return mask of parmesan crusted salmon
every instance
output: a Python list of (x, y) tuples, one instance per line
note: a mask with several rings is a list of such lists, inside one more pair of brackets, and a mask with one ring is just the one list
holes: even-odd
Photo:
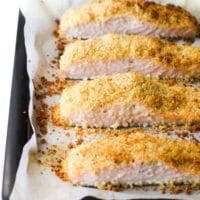
[(61, 19), (60, 28), (60, 36), (65, 37), (92, 38), (112, 32), (123, 34), (138, 34), (154, 36), (160, 36), (168, 38), (180, 37), (183, 38), (194, 38), (199, 32), (197, 20), (190, 13), (183, 9), (183, 8), (171, 5), (165, 5), (157, 4), (153, 2), (147, 2), (143, 0), (138, 1), (136, 0), (105, 0), (101, 1), (91, 2), (77, 8), (73, 8), (66, 11)]
[(124, 74), (120, 74), (113, 76), (109, 76), (89, 81), (84, 81), (70, 87), (67, 87), (62, 93), (59, 105), (60, 105), (60, 116), (69, 126), (92, 127), (123, 127), (132, 126), (138, 124), (164, 124), (173, 123), (177, 124), (190, 123), (200, 123), (200, 90), (191, 87), (179, 86), (178, 85), (170, 86), (161, 82), (157, 79), (147, 78), (141, 75), (130, 73), (126, 73)]
[(134, 133), (126, 133), (99, 139), (85, 143), (73, 149), (67, 154), (66, 159), (62, 161), (62, 172), (65, 174), (63, 178), (73, 183), (74, 184), (86, 186), (94, 186), (100, 189), (111, 189), (111, 185), (119, 186), (120, 185), (125, 187), (135, 185), (160, 184), (167, 183), (165, 184), (180, 183), (200, 183), (200, 144), (191, 142), (192, 141), (170, 139), (163, 136), (151, 136), (141, 132)]
[(84, 41), (78, 41), (72, 44), (66, 46), (64, 53), (60, 61), (60, 70), (65, 77), (73, 79), (95, 78), (100, 76), (128, 72), (134, 72), (146, 75), (159, 76), (172, 78), (177, 77), (181, 78), (192, 77), (200, 78), (200, 47), (185, 45), (181, 45), (166, 43), (154, 38), (136, 35), (137, 36), (124, 36), (116, 34), (110, 34), (97, 38)]

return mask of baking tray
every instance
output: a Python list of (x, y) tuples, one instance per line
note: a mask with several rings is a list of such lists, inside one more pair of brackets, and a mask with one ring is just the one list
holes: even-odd
[[(18, 26), (16, 44), (15, 50), (14, 69), (13, 73), (11, 94), (9, 114), (7, 133), (6, 149), (5, 154), (4, 171), (2, 191), (2, 200), (8, 200), (13, 187), (15, 181), (16, 173), (23, 148), (26, 143), (32, 134), (32, 130), (28, 116), (29, 94), (29, 80), (26, 68), (27, 67), (26, 62), (27, 62), (26, 58), (26, 54), (24, 40), (24, 30), (23, 32), (25, 21), (24, 17), (20, 10), (18, 20)], [(88, 196), (81, 200), (100, 200), (100, 199)], [(158, 200), (165, 200), (163, 197)]]
[(12, 81), (12, 85), (10, 103), (9, 115), (7, 131), (7, 137), (5, 155), (4, 170), (2, 190), (2, 200), (8, 200), (14, 184), (16, 173), (21, 155), (23, 147), (30, 137), (32, 133), (30, 123), (28, 117), (29, 90), (29, 81), (26, 69), (26, 54), (24, 42), (24, 35), (23, 31), (25, 20), (21, 12), (19, 12), (18, 21), (18, 26), (16, 43), (15, 52), (14, 67)]

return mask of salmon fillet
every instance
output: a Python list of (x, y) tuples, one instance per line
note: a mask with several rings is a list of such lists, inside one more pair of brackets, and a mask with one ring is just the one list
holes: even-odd
[(176, 85), (174, 86), (169, 86), (161, 82), (157, 79), (147, 78), (141, 75), (130, 73), (126, 73), (124, 74), (120, 74), (113, 76), (109, 76), (94, 80), (81, 82), (76, 85), (66, 88), (62, 93), (59, 105), (60, 105), (60, 116), (69, 126), (92, 127), (114, 127), (112, 128), (132, 126), (138, 124), (164, 124), (173, 123), (177, 124), (188, 123), (200, 123), (200, 91), (194, 88)]
[(60, 36), (65, 37), (92, 38), (112, 32), (123, 34), (138, 34), (154, 36), (158, 37), (160, 36), (168, 38), (180, 37), (183, 38), (193, 38), (199, 33), (197, 20), (190, 13), (183, 9), (183, 8), (171, 5), (163, 5), (152, 2), (139, 1), (135, 0), (102, 0), (104, 1), (99, 1), (87, 3), (81, 7), (75, 8), (70, 9), (66, 11), (61, 19), (60, 28)]
[[(66, 159), (62, 161), (62, 171), (65, 173), (63, 178), (75, 184), (86, 186), (93, 186), (106, 189), (106, 185), (120, 185), (125, 186), (138, 185), (182, 183), (200, 183), (200, 147), (199, 143), (194, 143), (190, 141), (170, 139), (163, 136), (151, 136), (141, 132), (134, 133), (126, 133), (99, 139), (85, 143), (73, 149), (67, 154)], [(111, 189), (111, 187), (107, 187), (107, 189)]]
[(92, 78), (100, 76), (128, 72), (134, 72), (146, 75), (159, 76), (172, 78), (177, 77), (181, 78), (192, 77), (200, 78), (200, 49), (199, 47), (166, 43), (154, 38), (136, 35), (137, 36), (124, 36), (116, 34), (109, 34), (101, 37), (84, 41), (78, 41), (72, 44), (66, 46), (64, 53), (60, 61), (60, 70), (65, 77), (73, 79), (79, 79)]

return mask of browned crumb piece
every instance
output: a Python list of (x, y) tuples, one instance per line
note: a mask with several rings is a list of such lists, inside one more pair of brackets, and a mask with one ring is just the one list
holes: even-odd
[[(84, 135), (84, 130), (77, 127), (74, 129), (76, 136), (80, 136)], [(88, 131), (89, 131), (89, 130), (88, 129)]]
[(53, 30), (53, 34), (57, 39), (59, 36), (59, 28), (60, 22), (57, 18), (55, 21), (56, 26), (54, 32)]
[(200, 125), (194, 125), (190, 126), (186, 126), (186, 128), (185, 126), (186, 130), (188, 130), (194, 133), (195, 132), (200, 131)]
[(162, 194), (165, 194), (166, 193), (166, 189), (164, 187), (161, 191)]
[(151, 189), (153, 190), (151, 191), (157, 191), (157, 187), (155, 186), (154, 185)]
[(69, 143), (68, 143), (67, 147), (70, 149), (74, 148), (74, 144), (71, 142)]
[(68, 181), (68, 177), (67, 177), (66, 173), (63, 172), (59, 170), (55, 170), (55, 172), (54, 170), (55, 174), (63, 180), (66, 181)]
[(174, 186), (169, 186), (170, 192), (172, 194), (180, 194), (178, 193), (182, 192), (182, 190), (180, 186), (172, 185)]
[(58, 62), (55, 60), (56, 59), (52, 60), (52, 64), (56, 64)]
[(161, 191), (162, 194), (165, 194), (166, 193), (166, 189), (165, 185), (161, 184), (163, 185), (159, 185), (157, 188), (157, 190)]
[(191, 187), (189, 185), (184, 188), (184, 192), (187, 194), (191, 194)]
[(70, 133), (68, 132), (65, 133), (66, 136), (70, 136)]
[(37, 133), (37, 137), (40, 138), (44, 137), (42, 136), (44, 135), (38, 134), (40, 133)]
[(149, 190), (145, 187), (142, 187), (142, 189), (145, 193), (146, 192)]
[(59, 54), (61, 57), (60, 53), (61, 55), (63, 53), (66, 43), (67, 45), (67, 41), (68, 40), (64, 39), (59, 38), (58, 41), (57, 45), (57, 49), (59, 52), (60, 54)]
[(160, 80), (162, 81), (167, 84), (167, 85), (172, 86), (176, 84), (177, 84), (177, 80), (175, 79), (162, 79), (164, 80)]
[(83, 143), (83, 139), (81, 138), (80, 138), (76, 141), (76, 145), (79, 145)]
[(114, 186), (116, 185), (108, 184), (104, 185), (98, 184), (97, 187), (98, 189), (105, 190), (117, 191), (121, 191), (125, 190), (125, 188), (120, 186)]
[(44, 138), (40, 140), (41, 145), (42, 144), (46, 144), (47, 142)]
[(47, 132), (47, 125), (49, 117), (48, 109), (48, 105), (42, 101), (41, 102), (41, 106), (39, 110), (35, 112), (37, 112), (37, 122), (39, 126), (41, 134), (45, 135)]
[(191, 188), (193, 190), (200, 190), (200, 183), (196, 184), (193, 184)]
[(41, 160), (37, 160), (37, 163), (40, 165), (42, 165), (42, 161)]

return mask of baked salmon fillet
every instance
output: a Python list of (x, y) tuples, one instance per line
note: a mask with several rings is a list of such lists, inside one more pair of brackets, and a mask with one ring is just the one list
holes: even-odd
[(112, 136), (91, 141), (81, 145), (69, 151), (65, 160), (62, 161), (62, 166), (63, 178), (73, 183), (74, 184), (86, 186), (94, 186), (100, 189), (111, 189), (111, 185), (125, 187), (135, 185), (163, 184), (182, 183), (188, 184), (189, 183), (200, 183), (200, 144), (191, 142), (191, 141), (171, 139), (163, 136), (151, 136), (141, 132), (134, 133), (127, 133), (116, 136)]
[(200, 47), (172, 44), (163, 42), (158, 39), (145, 36), (132, 36), (113, 34), (108, 34), (98, 38), (82, 41), (78, 41), (72, 44), (67, 45), (63, 55), (60, 60), (60, 68), (61, 72), (66, 78), (77, 79), (93, 78), (101, 76), (127, 72), (134, 72), (146, 75), (159, 76), (172, 78), (177, 77), (181, 78), (192, 77), (200, 78)]
[(86, 39), (102, 35), (113, 32), (121, 34), (138, 34), (154, 36), (160, 36), (168, 38), (194, 38), (199, 32), (197, 20), (188, 12), (182, 8), (172, 5), (163, 5), (152, 2), (147, 2), (143, 0), (138, 1), (136, 0), (104, 0), (87, 3), (82, 6), (77, 8), (73, 8), (66, 11), (61, 19), (60, 26), (60, 36), (69, 38), (73, 37), (84, 38)]
[(177, 124), (190, 123), (200, 123), (200, 91), (196, 88), (175, 85), (171, 86), (163, 83), (157, 79), (147, 78), (141, 75), (130, 73), (125, 73), (112, 76), (109, 76), (89, 81), (84, 81), (63, 90), (59, 104), (60, 106), (60, 118), (66, 122), (70, 126), (91, 127), (111, 127), (115, 128), (120, 127), (126, 127), (140, 124), (144, 125), (151, 124), (167, 124), (173, 123)]

